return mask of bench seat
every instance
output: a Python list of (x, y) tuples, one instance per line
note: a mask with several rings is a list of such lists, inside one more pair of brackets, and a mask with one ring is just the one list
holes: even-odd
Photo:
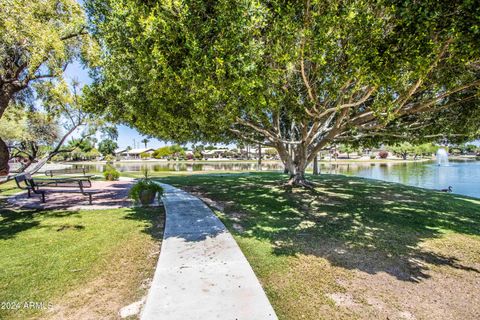
[(81, 181), (83, 189), (84, 188), (91, 188), (92, 184), (90, 178), (81, 176), (83, 177), (54, 178), (47, 178), (35, 179), (34, 181), (37, 186), (48, 187), (59, 187), (63, 188), (68, 187), (78, 187), (79, 183), (78, 181)]
[[(22, 174), (15, 177), (16, 183), (19, 188), (28, 192), (28, 197), (31, 197), (31, 192), (40, 195), (42, 203), (46, 202), (45, 197), (46, 193), (70, 193), (81, 194), (88, 196), (89, 204), (92, 204), (92, 195), (99, 192), (95, 190), (84, 190), (91, 187), (91, 182), (89, 178), (83, 179), (60, 178), (35, 180), (28, 174)], [(61, 188), (63, 189), (56, 189)]]
[[(46, 189), (42, 190), (44, 193), (45, 194), (52, 193), (56, 193), (75, 194), (82, 194), (86, 196), (88, 196), (89, 202), (89, 204), (92, 204), (92, 197), (93, 195), (98, 193), (98, 191), (94, 190), (87, 190), (69, 189)], [(41, 201), (44, 202), (46, 201)]]

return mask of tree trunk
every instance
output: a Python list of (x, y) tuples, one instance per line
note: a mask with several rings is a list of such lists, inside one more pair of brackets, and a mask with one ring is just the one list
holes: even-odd
[[(9, 167), (8, 163), (9, 159), (9, 151), (7, 146), (0, 136), (0, 176), (4, 176), (8, 175), (9, 171)], [(0, 93), (0, 120), (3, 115), (12, 97), (12, 88), (9, 86), (2, 86)]]
[(8, 163), (9, 159), (9, 152), (8, 148), (6, 144), (0, 136), (0, 176), (7, 176), (9, 172), (9, 167)]
[(262, 170), (261, 166), (262, 164), (262, 157), (261, 144), (258, 144), (258, 170)]
[(285, 169), (288, 170), (289, 178), (288, 182), (286, 184), (287, 186), (300, 187), (305, 187), (310, 188), (314, 185), (308, 181), (305, 177), (305, 171), (308, 164), (307, 161), (307, 155), (302, 146), (290, 150), (290, 153), (286, 146), (282, 144), (278, 144), (277, 148), (276, 148), (282, 161), (285, 165)]
[(313, 188), (314, 184), (306, 179), (305, 174), (305, 168), (303, 167), (295, 166), (295, 170), (292, 174), (290, 171), (288, 183), (287, 181), (286, 185), (289, 186), (298, 187)]
[(12, 95), (14, 91), (12, 87), (10, 86), (2, 86), (1, 90), (0, 91), (0, 118), (2, 117), (6, 109), (7, 108), (12, 97)]
[(319, 175), (320, 173), (318, 162), (318, 155), (315, 155), (313, 162), (313, 175)]

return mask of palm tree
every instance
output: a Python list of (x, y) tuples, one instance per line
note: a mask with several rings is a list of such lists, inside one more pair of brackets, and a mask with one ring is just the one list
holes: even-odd
[(147, 145), (149, 141), (149, 139), (145, 138), (144, 139), (140, 141), (143, 143), (144, 143), (145, 147), (146, 149), (147, 147)]

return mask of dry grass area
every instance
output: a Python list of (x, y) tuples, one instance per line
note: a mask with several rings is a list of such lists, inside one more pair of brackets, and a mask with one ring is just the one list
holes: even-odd
[(35, 301), (51, 303), (51, 307), (44, 310), (27, 309), (22, 307), (17, 310), (0, 310), (0, 319), (120, 319), (119, 311), (124, 307), (142, 299), (147, 293), (158, 257), (163, 232), (164, 214), (162, 208), (126, 208), (110, 210), (90, 210), (68, 211), (53, 210), (35, 211), (22, 211), (11, 209), (0, 209), (0, 249), (2, 253), (0, 260), (0, 301)]
[[(96, 267), (92, 272), (97, 275), (89, 281), (69, 292), (55, 303), (55, 307), (45, 319), (120, 319), (119, 311), (124, 307), (145, 298), (151, 282), (160, 250), (160, 239), (146, 238), (141, 233), (126, 243), (122, 243), (104, 258), (104, 264)], [(164, 219), (161, 215), (156, 224), (157, 232), (163, 230)]]
[(281, 188), (282, 176), (277, 173), (212, 176), (168, 177), (160, 180), (181, 187), (200, 196), (213, 208), (232, 232), (263, 285), (280, 319), (480, 319), (480, 200), (395, 184), (350, 177), (325, 175), (311, 178), (318, 182), (315, 190)]
[[(262, 278), (264, 284), (272, 295), (282, 319), (466, 319), (477, 319), (480, 311), (480, 302), (479, 293), (480, 283), (478, 254), (476, 260), (462, 259), (450, 252), (435, 251), (427, 242), (422, 244), (423, 249), (431, 254), (449, 257), (450, 261), (429, 261), (419, 258), (411, 258), (407, 263), (404, 257), (391, 257), (355, 250), (343, 249), (337, 244), (324, 243), (316, 245), (317, 249), (308, 254), (296, 254), (289, 262), (288, 268), (278, 272), (271, 273), (268, 277)], [(421, 267), (422, 277), (416, 280), (415, 276)], [(441, 241), (451, 244), (451, 239), (447, 236)], [(457, 258), (460, 262), (450, 263)]]

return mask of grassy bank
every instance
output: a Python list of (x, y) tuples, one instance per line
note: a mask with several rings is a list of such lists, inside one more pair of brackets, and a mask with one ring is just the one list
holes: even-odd
[[(120, 308), (136, 301), (146, 294), (148, 287), (145, 282), (152, 277), (158, 254), (163, 227), (163, 213), (159, 208), (146, 209), (136, 208), (128, 209), (65, 211), (60, 210), (30, 211), (5, 208), (5, 201), (0, 210), (0, 291), (0, 300), (4, 305), (0, 312), (0, 319), (54, 318), (59, 319), (117, 319)], [(29, 306), (30, 302), (42, 303), (48, 308), (43, 310), (41, 305)], [(8, 187), (2, 186), (3, 194)]]
[(21, 190), (17, 188), (15, 181), (12, 181), (14, 180), (1, 184), (0, 185), (0, 197), (5, 197), (10, 196), (17, 193), (21, 191)]
[(477, 293), (480, 281), (480, 200), (384, 182), (338, 175), (324, 175), (310, 178), (319, 184), (314, 190), (284, 189), (281, 184), (284, 177), (274, 173), (243, 173), (163, 177), (160, 180), (183, 188), (200, 196), (211, 205), (232, 232), (263, 285), (280, 319), (370, 319), (374, 318), (403, 319), (472, 319), (480, 313), (480, 299)]

